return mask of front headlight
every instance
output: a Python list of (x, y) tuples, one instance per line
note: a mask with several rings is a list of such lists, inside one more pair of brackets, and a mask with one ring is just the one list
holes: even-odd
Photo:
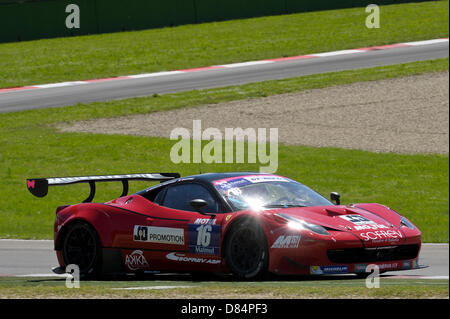
[(404, 217), (402, 215), (401, 220), (401, 225), (404, 226), (408, 227), (409, 229), (413, 230), (415, 229), (414, 225), (410, 222)]
[(315, 233), (322, 235), (330, 235), (330, 233), (322, 226), (315, 224), (309, 223), (305, 221), (296, 218), (290, 215), (282, 213), (277, 213), (279, 214), (275, 214), (275, 215), (284, 219), (288, 221), (288, 225), (289, 227), (294, 229), (299, 230), (307, 229)]

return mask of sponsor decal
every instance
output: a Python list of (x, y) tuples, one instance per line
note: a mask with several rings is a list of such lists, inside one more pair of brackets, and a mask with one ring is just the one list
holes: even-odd
[(272, 248), (298, 248), (298, 246), (300, 242), (301, 236), (297, 235), (286, 236), (282, 235), (280, 236), (279, 236), (271, 247)]
[(217, 264), (221, 263), (221, 259), (204, 258), (187, 256), (185, 255), (186, 254), (173, 252), (166, 255), (166, 258), (169, 260), (180, 262), (202, 263), (211, 264)]
[(399, 263), (385, 263), (383, 264), (377, 264), (377, 266), (378, 266), (380, 270), (392, 269), (396, 269), (399, 268)]
[(242, 176), (230, 178), (214, 181), (213, 183), (218, 189), (223, 191), (255, 183), (270, 182), (274, 181), (281, 182), (292, 182), (292, 180), (284, 177), (272, 175), (250, 175), (248, 176)]
[(310, 274), (316, 275), (329, 274), (339, 274), (348, 273), (348, 266), (344, 265), (340, 265), (336, 266), (311, 266), (310, 269)]
[(242, 194), (242, 190), (239, 188), (235, 187), (225, 191), (225, 195), (228, 196), (241, 196)]
[[(370, 269), (367, 269), (368, 266), (373, 265), (377, 266), (379, 270), (385, 270), (396, 269), (400, 268), (400, 264), (398, 263), (385, 263), (381, 264), (369, 264), (371, 265), (365, 264), (355, 264), (355, 272), (371, 272)], [(401, 268), (402, 269), (404, 269), (402, 263)]]
[(356, 225), (364, 225), (369, 224), (373, 224), (376, 223), (362, 216), (358, 215), (342, 215), (338, 217), (340, 217)]
[(402, 267), (400, 268), (405, 269), (410, 269), (412, 268), (411, 263), (409, 260), (407, 261), (403, 261), (402, 263)]
[(214, 184), (219, 190), (225, 191), (230, 189), (234, 189), (240, 187), (250, 184), (250, 182), (249, 181), (244, 179), (245, 178), (239, 178), (239, 179), (227, 181), (215, 181)]
[(208, 224), (215, 225), (216, 223), (216, 219), (204, 218), (197, 218), (194, 222), (194, 224), (203, 224), (201, 225)]
[(168, 244), (183, 245), (185, 244), (184, 237), (184, 229), (178, 228), (159, 227), (149, 226), (142, 226), (136, 225), (134, 228), (134, 233), (133, 235), (134, 241), (157, 243)]
[(207, 254), (218, 255), (220, 247), (220, 226), (211, 224), (188, 224), (189, 247), (189, 251), (193, 253), (200, 254)]
[(358, 225), (354, 226), (354, 229), (357, 230), (373, 230), (384, 229), (388, 229), (389, 227), (384, 225), (378, 224), (367, 224), (365, 225)]
[(34, 190), (35, 186), (35, 180), (27, 180), (27, 188), (33, 188)]
[(146, 259), (141, 250), (136, 250), (132, 252), (132, 253), (125, 256), (125, 265), (131, 270), (136, 270), (149, 267), (149, 265)]
[(322, 270), (321, 270), (320, 266), (311, 266), (310, 269), (310, 274), (314, 274), (318, 275), (319, 274), (323, 274)]
[(245, 179), (252, 183), (256, 183), (272, 181), (287, 182), (289, 182), (290, 181), (286, 178), (280, 176), (268, 175), (256, 175), (252, 176), (247, 176), (243, 178)]
[(362, 273), (366, 272), (366, 269), (368, 265), (366, 264), (355, 264), (354, 269), (355, 272), (359, 273), (363, 272)]
[(367, 232), (361, 233), (360, 236), (366, 241), (372, 240), (374, 242), (390, 242), (399, 241), (399, 239), (403, 238), (401, 231), (391, 230), (376, 230), (378, 231)]

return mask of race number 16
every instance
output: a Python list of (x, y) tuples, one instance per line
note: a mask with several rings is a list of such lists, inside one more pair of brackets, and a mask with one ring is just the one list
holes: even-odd
[(211, 239), (212, 226), (210, 225), (202, 225), (195, 229), (198, 233), (197, 238), (197, 245), (200, 246), (207, 247), (210, 245)]

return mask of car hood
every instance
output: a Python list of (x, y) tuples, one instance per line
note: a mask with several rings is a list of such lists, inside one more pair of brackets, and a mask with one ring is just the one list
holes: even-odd
[(331, 230), (343, 231), (352, 233), (367, 245), (378, 245), (382, 244), (391, 245), (404, 241), (406, 237), (400, 227), (400, 216), (395, 213), (390, 211), (386, 212), (387, 208), (382, 214), (378, 212), (374, 212), (354, 206), (344, 206), (303, 207), (299, 207), (270, 210), (271, 213), (278, 214), (286, 214), (309, 223), (320, 225)]

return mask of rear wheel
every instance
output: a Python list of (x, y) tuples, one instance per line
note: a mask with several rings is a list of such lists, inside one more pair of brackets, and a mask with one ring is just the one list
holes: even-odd
[(255, 221), (247, 220), (236, 225), (231, 229), (226, 241), (225, 248), (225, 257), (228, 268), (234, 275), (240, 279), (252, 280), (264, 277), (267, 273), (269, 259), (267, 243), (264, 233), (259, 224)]
[(100, 240), (97, 233), (93, 227), (87, 223), (83, 222), (77, 222), (77, 223), (70, 225), (63, 242), (62, 254), (65, 265), (75, 264), (79, 267), (81, 278), (93, 277), (100, 273), (101, 263), (101, 247)]

